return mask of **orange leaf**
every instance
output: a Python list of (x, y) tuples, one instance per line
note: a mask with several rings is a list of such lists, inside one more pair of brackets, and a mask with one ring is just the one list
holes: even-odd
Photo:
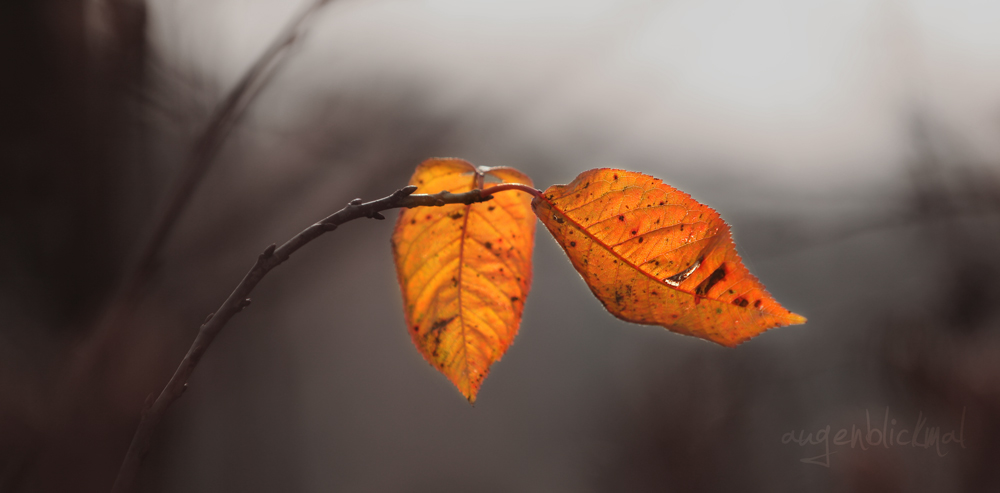
[[(516, 335), (531, 282), (531, 259), (534, 239), (535, 219), (530, 208), (530, 197), (522, 192), (498, 192), (490, 201), (468, 205), (458, 204), (404, 210), (399, 216), (392, 239), (394, 257), (403, 297), (406, 319), (414, 344), (427, 360), (449, 378), (472, 404), (493, 362), (500, 360)], [(512, 168), (476, 168), (466, 161), (458, 159), (431, 159), (419, 164), (409, 184), (418, 186), (417, 193), (436, 193), (443, 190), (460, 193), (497, 183), (519, 183), (531, 186), (530, 178)]]
[(596, 169), (582, 173), (571, 184), (552, 186), (531, 202), (536, 214), (566, 252), (574, 266), (606, 309), (620, 319), (640, 324), (661, 325), (669, 330), (702, 338), (727, 346), (734, 346), (774, 327), (804, 323), (806, 319), (783, 308), (766, 292), (763, 285), (743, 265), (731, 239), (729, 227), (715, 211), (655, 178), (640, 173), (610, 169)]

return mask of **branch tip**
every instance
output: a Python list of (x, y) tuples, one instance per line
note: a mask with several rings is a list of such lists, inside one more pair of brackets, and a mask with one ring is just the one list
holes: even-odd
[(375, 211), (369, 216), (372, 218), (378, 220), (382, 220), (386, 219), (384, 215), (383, 215), (379, 212)]
[(273, 256), (274, 253), (276, 249), (276, 244), (272, 244), (265, 249), (262, 255), (266, 258)]
[(415, 193), (418, 188), (416, 185), (409, 185), (397, 191), (401, 196), (408, 196), (414, 193)]
[(355, 198), (349, 202), (349, 205), (355, 206), (359, 205), (363, 203), (363, 200), (360, 198)]

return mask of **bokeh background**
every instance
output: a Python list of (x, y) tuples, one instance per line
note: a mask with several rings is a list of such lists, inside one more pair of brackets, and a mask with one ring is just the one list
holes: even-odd
[[(715, 208), (729, 221), (744, 261), (783, 305), (810, 318), (807, 325), (774, 330), (733, 349), (618, 320), (605, 312), (541, 226), (537, 237), (534, 284), (518, 338), (487, 379), (474, 408), (419, 356), (406, 332), (388, 244), (392, 222), (356, 221), (310, 244), (258, 286), (252, 306), (226, 326), (159, 430), (141, 474), (140, 490), (151, 492), (640, 492), (647, 491), (972, 492), (1000, 490), (1000, 160), (1000, 4), (988, 0), (708, 1), (683, 0), (469, 1), (336, 0), (315, 13), (246, 106), (139, 286), (120, 293), (174, 186), (227, 95), (305, 3), (261, 0), (12, 0), (0, 8), (0, 491), (109, 491), (148, 394), (159, 392), (207, 315), (217, 307), (266, 245), (282, 241), (356, 197), (379, 198), (404, 185), (417, 162), (432, 156), (458, 156), (484, 166), (515, 165), (544, 189), (592, 167), (614, 166), (651, 173)], [(964, 446), (943, 445), (944, 456), (915, 447), (833, 448), (829, 468), (800, 462), (824, 450), (781, 441), (788, 431), (866, 427), (866, 412), (878, 423), (888, 410), (898, 429), (924, 425), (963, 430)], [(114, 311), (126, 313), (116, 337), (100, 337), (102, 322)]]

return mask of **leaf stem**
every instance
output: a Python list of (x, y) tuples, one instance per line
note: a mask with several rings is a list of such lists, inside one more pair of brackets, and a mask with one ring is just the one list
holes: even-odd
[(506, 183), (483, 189), (482, 192), (485, 195), (491, 195), (500, 192), (510, 190), (518, 190), (529, 194), (539, 198), (543, 198), (543, 192), (527, 185), (516, 183)]
[[(112, 493), (124, 493), (132, 490), (143, 458), (149, 449), (155, 428), (163, 418), (168, 407), (181, 396), (187, 388), (189, 379), (208, 347), (228, 321), (250, 305), (249, 295), (266, 274), (287, 260), (295, 252), (309, 242), (347, 222), (361, 218), (386, 219), (380, 212), (395, 208), (427, 206), (442, 206), (448, 204), (470, 204), (492, 200), (490, 195), (478, 189), (456, 194), (445, 191), (435, 194), (414, 194), (417, 188), (411, 185), (398, 190), (389, 196), (369, 202), (354, 198), (346, 207), (315, 223), (296, 235), (279, 247), (273, 244), (265, 249), (248, 272), (221, 306), (202, 324), (194, 341), (172, 376), (157, 398), (146, 406), (120, 469)], [(489, 190), (497, 191), (530, 188), (520, 185), (516, 187), (495, 187)]]

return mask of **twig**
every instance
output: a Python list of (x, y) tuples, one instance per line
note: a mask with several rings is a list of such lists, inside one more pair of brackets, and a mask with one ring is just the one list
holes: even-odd
[(253, 266), (221, 306), (202, 324), (192, 345), (169, 381), (156, 399), (145, 408), (115, 482), (113, 493), (125, 493), (131, 491), (143, 458), (149, 448), (153, 433), (168, 407), (183, 394), (187, 387), (187, 382), (204, 353), (216, 336), (230, 319), (250, 304), (249, 294), (267, 273), (287, 260), (295, 252), (309, 242), (351, 220), (362, 218), (385, 219), (381, 211), (396, 208), (426, 206), (442, 206), (448, 204), (470, 204), (490, 200), (493, 193), (508, 190), (520, 190), (536, 195), (541, 192), (527, 186), (514, 184), (504, 184), (484, 190), (477, 190), (456, 194), (445, 191), (435, 194), (413, 194), (417, 186), (407, 186), (386, 197), (365, 203), (358, 199), (352, 200), (345, 208), (310, 226), (279, 247), (273, 244), (264, 250)]

